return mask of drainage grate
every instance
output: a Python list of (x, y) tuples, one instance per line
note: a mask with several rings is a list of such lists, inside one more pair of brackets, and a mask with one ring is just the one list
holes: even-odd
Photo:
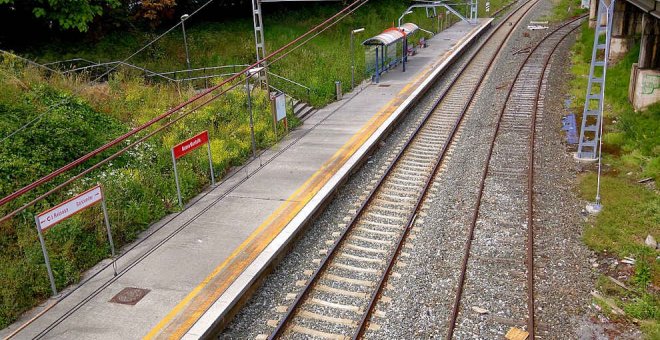
[(135, 288), (131, 287), (127, 287), (122, 290), (111, 299), (110, 302), (121, 304), (130, 305), (135, 305), (151, 290), (147, 289)]
[(378, 87), (389, 87), (392, 85), (390, 84), (382, 84), (378, 85)]

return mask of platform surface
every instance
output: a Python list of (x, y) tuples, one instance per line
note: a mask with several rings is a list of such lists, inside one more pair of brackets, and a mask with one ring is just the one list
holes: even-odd
[[(299, 231), (332, 191), (351, 171), (390, 124), (410, 106), (423, 87), (432, 84), (433, 80), (466, 45), (480, 34), (492, 20), (484, 18), (476, 26), (458, 23), (429, 40), (429, 48), (419, 49), (417, 55), (409, 57), (404, 73), (400, 65), (382, 76), (379, 84), (364, 83), (340, 100), (316, 112), (278, 144), (217, 185), (192, 200), (183, 212), (169, 216), (152, 226), (143, 236), (154, 233), (133, 249), (123, 253), (117, 262), (119, 274), (116, 278), (110, 268), (99, 271), (105, 262), (88, 271), (87, 276), (99, 272), (94, 278), (79, 286), (69, 287), (64, 293), (76, 290), (58, 301), (54, 299), (28, 313), (19, 321), (0, 332), (0, 337), (4, 338), (37, 314), (42, 314), (16, 335), (17, 340), (37, 337), (69, 339), (198, 338), (230, 307), (274, 256), (278, 249)], [(119, 304), (110, 301), (116, 294), (128, 287), (147, 289), (148, 293), (134, 305)]]

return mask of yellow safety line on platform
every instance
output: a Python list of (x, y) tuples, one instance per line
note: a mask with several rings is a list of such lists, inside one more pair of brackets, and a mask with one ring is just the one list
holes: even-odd
[[(425, 79), (435, 68), (438, 63), (434, 63), (407, 85), (375, 115), (317, 171), (309, 178), (282, 204), (245, 240), (195, 288), (168, 313), (164, 318), (145, 335), (144, 339), (164, 338), (169, 339), (180, 339), (226, 290), (245, 269), (290, 222), (346, 162), (372, 135), (410, 95), (412, 86), (418, 87), (421, 79)], [(459, 47), (463, 40), (471, 36), (474, 30), (454, 45)], [(231, 270), (223, 271), (228, 265)], [(452, 47), (443, 56), (452, 51)]]

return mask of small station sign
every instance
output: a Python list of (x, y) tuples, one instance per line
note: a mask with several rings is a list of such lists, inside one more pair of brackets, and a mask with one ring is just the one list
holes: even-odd
[(113, 259), (113, 267), (115, 275), (117, 275), (115, 259), (115, 252), (105, 200), (101, 186), (97, 185), (35, 216), (35, 221), (40, 242), (53, 294), (57, 296), (57, 291), (43, 234), (43, 232), (59, 223), (84, 210), (98, 203), (101, 203), (109, 244), (110, 242), (111, 252)]
[(211, 184), (215, 186), (215, 181), (209, 137), (208, 130), (206, 130), (172, 147), (171, 151), (176, 185), (178, 202), (180, 207), (183, 207), (180, 184), (178, 175), (177, 164), (177, 160), (182, 157), (200, 147), (206, 144), (207, 148), (210, 170)]
[(38, 225), (42, 231), (44, 231), (53, 226), (97, 203), (103, 201), (103, 195), (100, 186), (96, 186), (60, 204), (37, 215), (38, 221)]
[(209, 142), (209, 138), (208, 131), (204, 131), (200, 133), (185, 141), (178, 144), (171, 149), (175, 159), (178, 159), (182, 157), (192, 151)]

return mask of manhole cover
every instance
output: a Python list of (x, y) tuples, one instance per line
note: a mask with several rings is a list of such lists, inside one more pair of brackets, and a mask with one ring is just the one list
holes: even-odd
[(388, 84), (380, 84), (382, 85), (378, 85), (378, 87), (389, 87), (392, 85)]
[(110, 302), (129, 305), (134, 305), (142, 299), (150, 290), (146, 289), (127, 287), (122, 290), (111, 299)]

